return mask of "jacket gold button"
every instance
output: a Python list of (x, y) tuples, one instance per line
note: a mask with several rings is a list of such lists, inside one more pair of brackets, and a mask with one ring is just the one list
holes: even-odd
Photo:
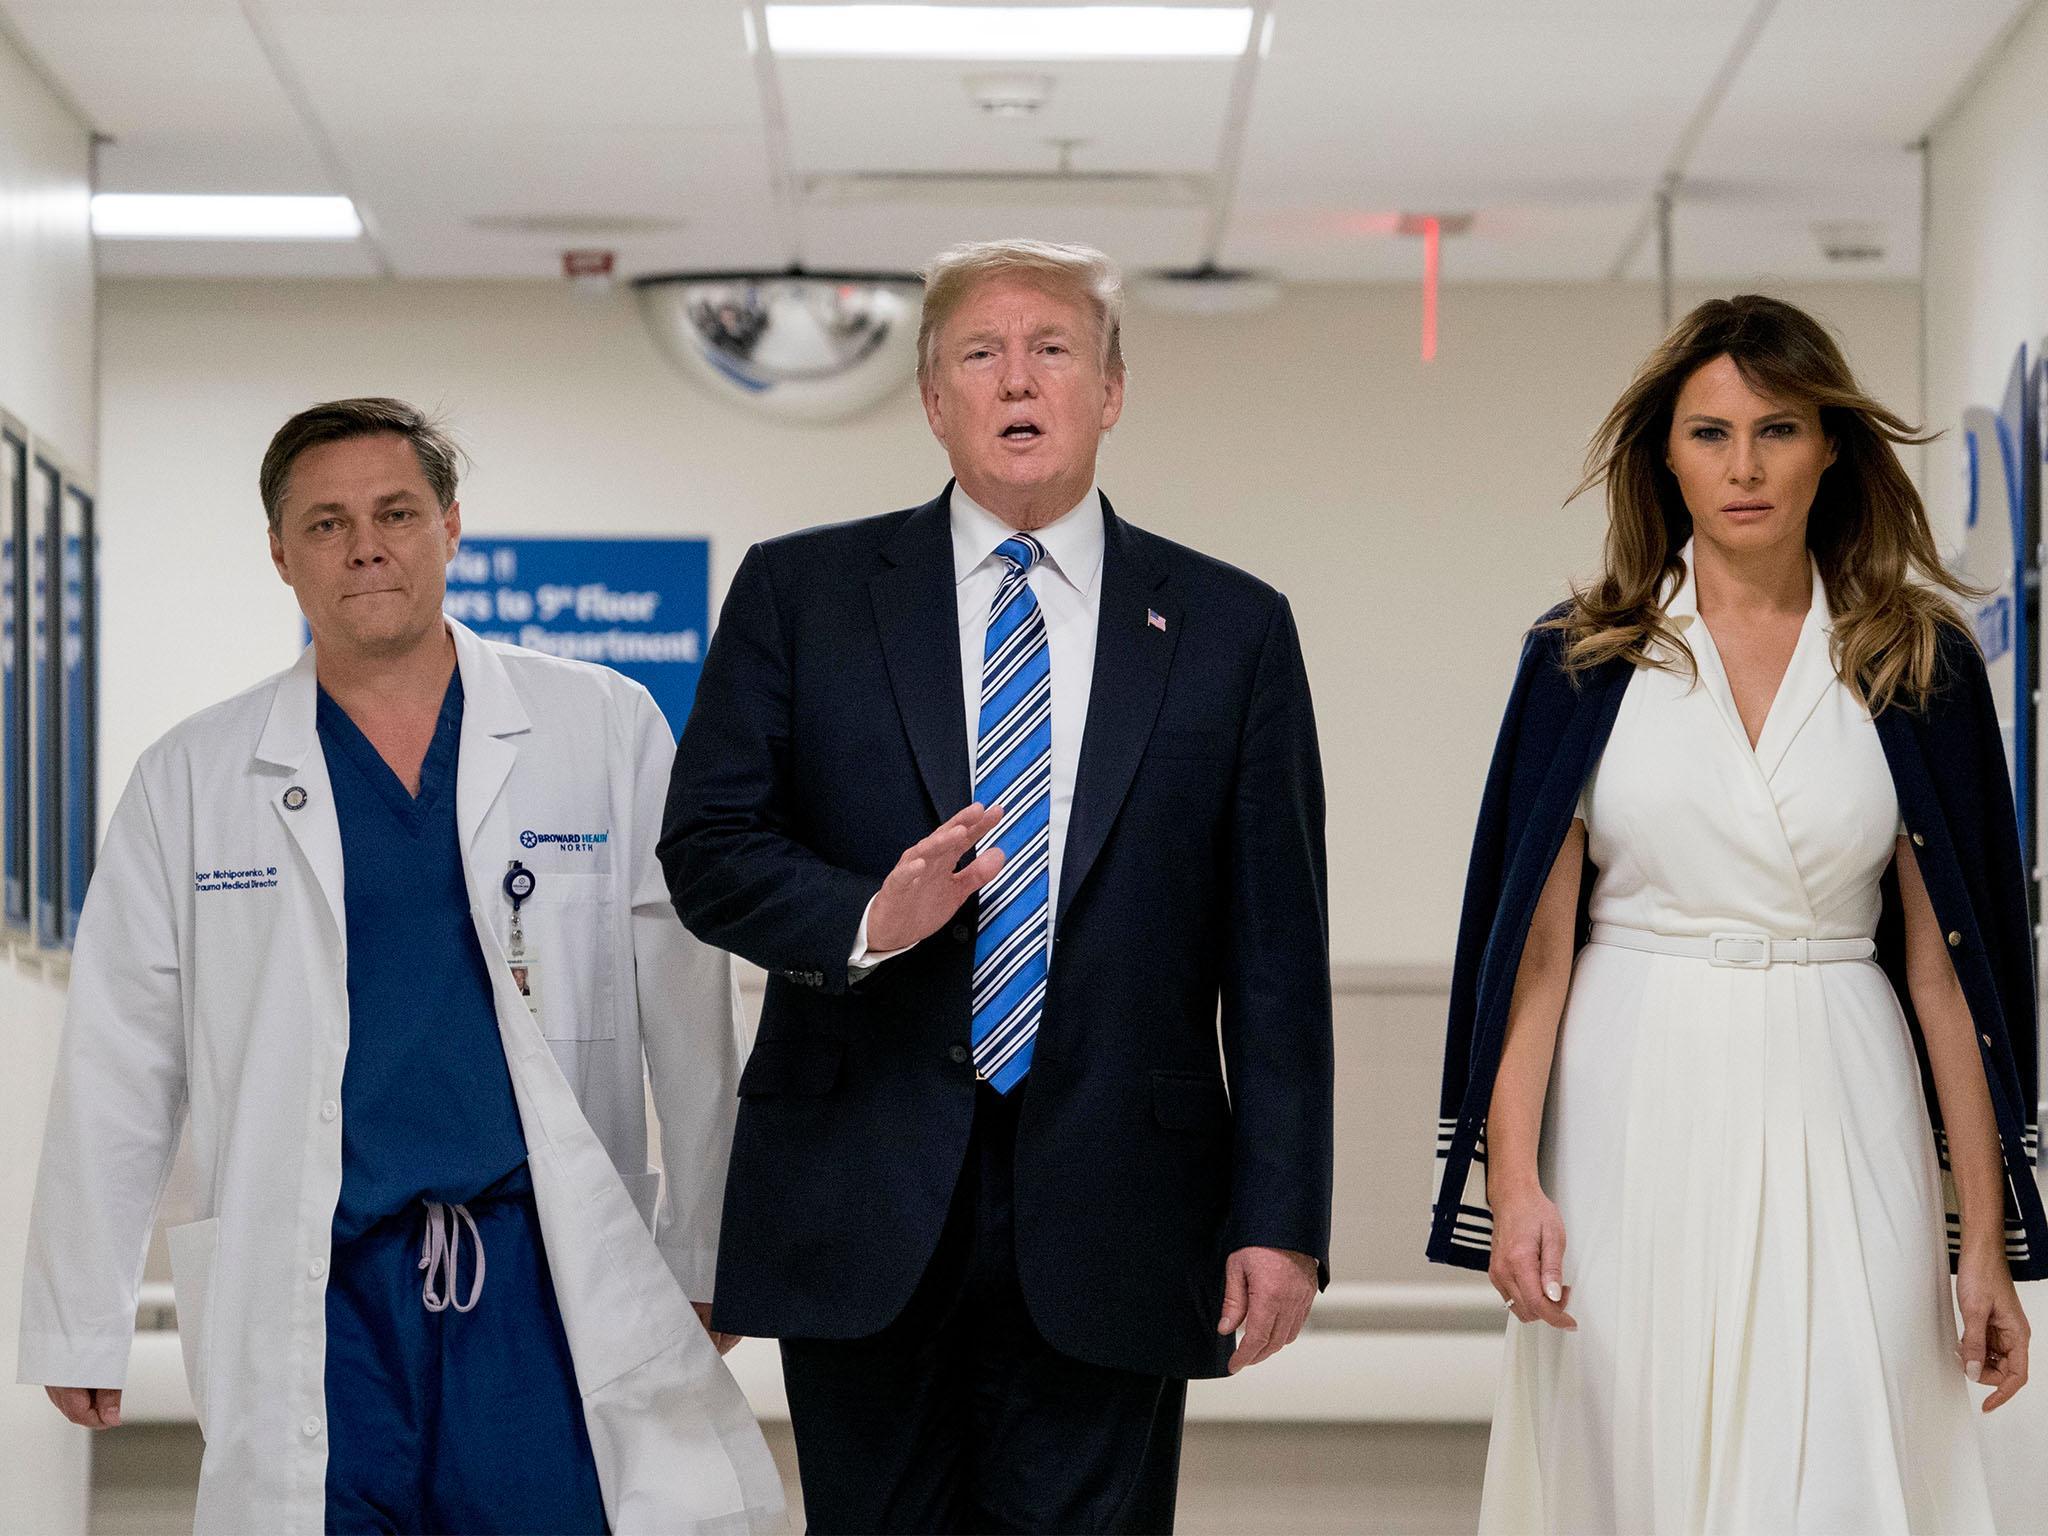
[(1924, 846), (1924, 836), (1916, 832), (1911, 834), (1911, 840), (1915, 847)]
[(1979, 1036), (1982, 1043), (1986, 1048), (1992, 1047), (1993, 1043), (1991, 1038), (1987, 1033)]
[(1962, 937), (1959, 931), (1950, 931), (1947, 935), (1947, 943), (1952, 947), (1959, 947), (1962, 941)]

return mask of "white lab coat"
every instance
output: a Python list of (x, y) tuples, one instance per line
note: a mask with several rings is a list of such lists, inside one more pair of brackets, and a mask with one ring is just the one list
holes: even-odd
[[(154, 1209), (189, 1112), (200, 1218), (168, 1233), (186, 1368), (206, 1443), (195, 1525), (200, 1532), (321, 1532), (325, 1483), (325, 1281), (341, 1168), (340, 1093), (349, 1032), (341, 841), (315, 715), (313, 654), (288, 671), (183, 723), (144, 754), (111, 821), (77, 936), (64, 1037), (31, 1223), (19, 1360), (24, 1383), (111, 1387), (123, 1384)], [(710, 1298), (737, 1073), (737, 997), (729, 958), (690, 937), (673, 914), (654, 853), (674, 745), (667, 723), (644, 688), (611, 671), (486, 642), (451, 622), (465, 693), (456, 800), (468, 891), (528, 1149), (535, 1198), (610, 1524), (615, 1532), (742, 1532), (782, 1526), (781, 1483), (746, 1402), (687, 1303)], [(538, 875), (521, 918), (542, 967), (538, 1023), (515, 988), (503, 955), (512, 912), (501, 882), (515, 857)], [(642, 1051), (653, 1083), (669, 1187), (647, 1168)]]

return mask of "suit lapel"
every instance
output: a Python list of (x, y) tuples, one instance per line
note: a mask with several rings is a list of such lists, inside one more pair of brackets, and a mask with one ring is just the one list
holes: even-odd
[(949, 486), (938, 498), (914, 510), (882, 553), (886, 565), (870, 582), (871, 601), (894, 697), (937, 821), (945, 821), (969, 804), (970, 794), (956, 581), (951, 546)]
[[(1098, 614), (1095, 665), (1062, 866), (1056, 921), (1062, 921), (1075, 893), (1100, 852), (1128, 792), (1158, 714), (1181, 625), (1181, 610), (1164, 589), (1166, 580), (1103, 498), (1105, 541)], [(1154, 613), (1164, 621), (1164, 630), (1149, 621)]]

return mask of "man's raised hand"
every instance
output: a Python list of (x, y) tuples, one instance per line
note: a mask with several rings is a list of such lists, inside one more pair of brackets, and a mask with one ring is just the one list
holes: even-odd
[(905, 851), (872, 902), (868, 916), (868, 949), (879, 953), (912, 947), (942, 927), (964, 903), (999, 871), (1005, 857), (998, 848), (989, 848), (955, 871), (962, 857), (1001, 823), (1006, 811), (999, 805), (986, 808), (975, 802)]

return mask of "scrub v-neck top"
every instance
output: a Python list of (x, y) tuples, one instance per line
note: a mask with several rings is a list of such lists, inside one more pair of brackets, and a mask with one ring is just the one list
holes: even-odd
[(459, 670), (452, 673), (414, 797), (344, 710), (322, 689), (318, 696), (317, 727), (332, 786), (343, 854), (349, 1037), (342, 1087), (342, 1184), (333, 1226), (337, 1242), (350, 1240), (378, 1221), (429, 1200), (455, 1205), (476, 1198), (524, 1166), (527, 1150), (499, 1033), (487, 965), (472, 923), (457, 825), (456, 780), (464, 694)]

